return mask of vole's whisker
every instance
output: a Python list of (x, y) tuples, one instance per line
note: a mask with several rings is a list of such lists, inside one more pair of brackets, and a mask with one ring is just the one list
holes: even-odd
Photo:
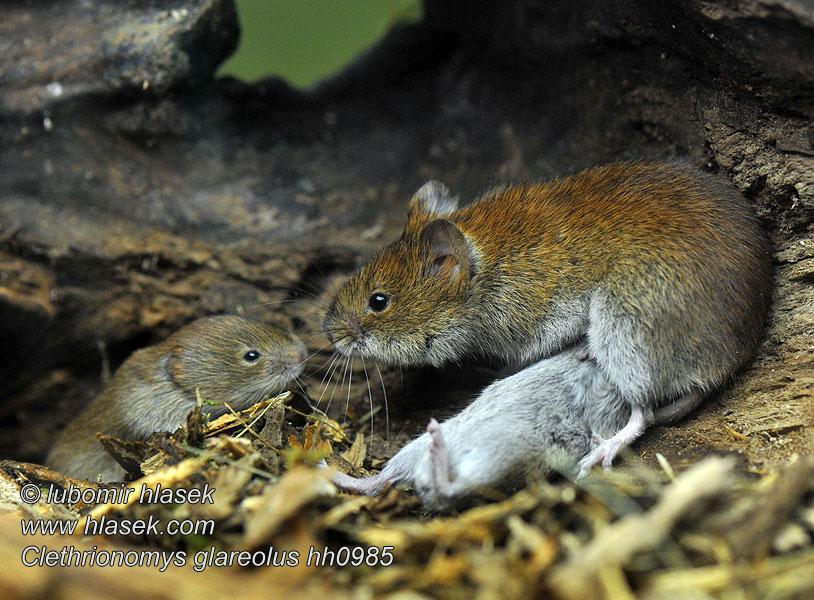
[[(340, 392), (344, 384), (344, 380), (346, 375), (347, 369), (347, 364), (350, 357), (343, 357), (345, 358), (344, 362), (340, 363), (338, 362), (334, 372), (338, 369), (340, 364), (342, 365), (342, 369), (341, 384), (339, 387)], [(331, 393), (324, 412), (328, 413), (334, 396), (337, 390), (337, 384), (333, 380), (333, 374), (331, 380), (333, 385)]]
[(338, 359), (329, 380), (333, 386), (331, 396), (332, 398), (337, 386), (336, 379), (337, 373), (341, 373), (340, 378), (341, 382), (344, 382), (347, 367), (348, 357), (338, 354)]
[(344, 361), (338, 362), (331, 380), (331, 392), (328, 398), (325, 408), (325, 412), (328, 413), (332, 405), (333, 400), (338, 388), (341, 393), (341, 387), (337, 383), (335, 378), (335, 374), (341, 369), (341, 381), (344, 381), (347, 359), (346, 357)]
[(246, 305), (246, 308), (252, 308), (279, 305), (292, 302), (295, 300), (287, 297), (286, 299), (268, 301), (266, 302), (260, 302), (248, 305)]
[(329, 309), (329, 305), (318, 303), (311, 299), (301, 298), (287, 298), (285, 299), (255, 303), (247, 306), (247, 308), (268, 308), (274, 310), (280, 309), (284, 307), (290, 307), (293, 303), (305, 302), (308, 306), (302, 312), (307, 311), (312, 314), (316, 313), (321, 314), (325, 314)]
[(386, 391), (383, 379), (378, 363), (374, 361), (374, 364), (378, 373), (383, 393), (383, 400), (385, 411), (386, 428), (386, 432), (385, 439), (389, 440), (389, 408), (387, 398)]
[(374, 423), (373, 414), (374, 416), (372, 393), (366, 365), (363, 357), (361, 357), (362, 364), (368, 391), (368, 395), (370, 410), (370, 437), (369, 450), (372, 454), (373, 445)]
[[(326, 380), (330, 381), (333, 375), (332, 371), (335, 366), (341, 355), (337, 352), (333, 352), (329, 358), (326, 363), (329, 363), (326, 369), (322, 379), (320, 383), (320, 389), (322, 389), (324, 395), (324, 390), (323, 386), (326, 385)], [(321, 369), (325, 367), (324, 363), (320, 368)]]
[(291, 303), (302, 302), (308, 304), (312, 308), (317, 309), (319, 313), (323, 314), (327, 312), (330, 308), (328, 304), (315, 298), (309, 298), (304, 296), (295, 298), (287, 299), (286, 302), (293, 302)]
[[(322, 364), (315, 368), (315, 373), (325, 369), (327, 364), (333, 362), (340, 353), (337, 350), (331, 353), (328, 359), (323, 362)], [(330, 367), (327, 368), (330, 369)]]
[[(290, 285), (285, 288), (289, 294), (295, 293), (300, 295), (295, 299), (308, 298), (314, 299), (319, 297), (316, 291), (325, 286), (316, 285), (316, 282), (310, 289), (306, 287), (295, 285)], [(327, 282), (327, 278), (323, 278), (323, 283)]]
[(322, 282), (314, 282), (313, 286), (307, 287), (294, 284), (286, 286), (283, 288), (285, 292), (295, 300), (306, 299), (317, 299), (325, 288), (325, 284), (328, 280), (324, 277)]
[(293, 381), (301, 392), (310, 409), (314, 410), (314, 407), (311, 402), (310, 396), (309, 396), (303, 383), (299, 377), (295, 377)]
[[(338, 387), (339, 392), (341, 394), (345, 384), (345, 377), (348, 376), (349, 366), (352, 360), (351, 356), (347, 356), (343, 368), (342, 377), (340, 385)], [(347, 406), (345, 410), (345, 414), (343, 417), (343, 422), (347, 415)], [(348, 384), (350, 387), (350, 377), (348, 380)], [(337, 388), (335, 386), (334, 390), (335, 392)]]
[(315, 331), (311, 333), (306, 335), (302, 335), (300, 336), (303, 340), (304, 341), (309, 341), (315, 339), (313, 338), (321, 337), (325, 337), (322, 333), (318, 331)]
[[(321, 387), (322, 391), (320, 395), (319, 403), (320, 405), (327, 392), (329, 386), (333, 386), (335, 388), (335, 382), (333, 381), (335, 373), (341, 361), (341, 356), (338, 352), (334, 352), (331, 359), (331, 363), (326, 374), (327, 382), (325, 376), (323, 379), (323, 386)], [(330, 406), (330, 398), (328, 398), (326, 407), (324, 409), (326, 413)], [(333, 391), (331, 395), (332, 398)]]
[[(333, 343), (328, 343), (312, 353), (309, 357), (310, 358), (334, 345)], [(339, 353), (335, 350), (332, 355), (333, 356), (326, 361), (316, 369), (318, 371), (325, 367), (325, 366), (331, 359), (331, 358)], [(342, 336), (336, 339), (336, 342), (340, 341), (348, 336)]]
[(319, 404), (322, 400), (327, 390), (333, 375), (332, 371), (338, 363), (339, 359), (341, 355), (337, 352), (334, 352), (329, 360), (330, 364), (327, 369), (320, 384), (320, 394), (317, 403)]
[[(353, 361), (353, 354), (350, 357), (350, 364), (348, 382), (348, 390), (346, 404), (343, 419), (343, 423), (347, 418), (347, 416), (350, 398), (351, 392), (352, 375)], [(343, 381), (344, 384), (344, 378)]]
[[(334, 344), (328, 343), (307, 355), (307, 357), (301, 361), (301, 364), (304, 363), (320, 353), (331, 347)], [(315, 372), (317, 372), (323, 368), (331, 360), (330, 356), (324, 363), (315, 369)], [(332, 356), (337, 353), (335, 350), (332, 354)]]

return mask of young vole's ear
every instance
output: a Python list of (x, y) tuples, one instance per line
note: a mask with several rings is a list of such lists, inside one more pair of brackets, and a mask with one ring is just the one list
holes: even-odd
[(468, 281), (472, 274), (472, 267), (469, 255), (469, 249), (464, 235), (456, 225), (445, 219), (437, 219), (427, 224), (422, 230), (419, 236), (420, 243), (428, 254), (427, 269), (427, 276), (433, 276), (439, 274), (445, 275), (454, 280)]
[(452, 212), (458, 209), (458, 198), (452, 196), (450, 191), (443, 183), (436, 181), (429, 181), (419, 188), (412, 197), (409, 204), (407, 223), (405, 227), (405, 234), (418, 231), (422, 225), (438, 215)]
[(165, 372), (168, 380), (172, 381), (181, 387), (187, 383), (187, 375), (184, 369), (185, 362), (181, 359), (184, 349), (181, 345), (172, 345), (169, 350), (161, 359), (159, 368)]

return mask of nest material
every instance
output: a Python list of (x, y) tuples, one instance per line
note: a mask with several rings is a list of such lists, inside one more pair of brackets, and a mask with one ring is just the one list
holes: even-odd
[[(127, 485), (137, 490), (215, 488), (214, 503), (145, 504), (133, 493), (128, 503), (70, 506), (20, 503), (20, 489), (25, 483), (97, 489), (105, 486), (69, 479), (36, 465), (6, 461), (1, 467), (3, 503), (19, 508), (4, 521), (26, 518), (96, 520), (182, 520), (215, 522), (214, 531), (203, 535), (116, 535), (82, 538), (14, 538), (4, 526), (4, 550), (17, 555), (0, 577), (0, 586), (17, 591), (10, 596), (27, 597), (53, 583), (78, 576), (124, 596), (135, 595), (158, 568), (90, 568), (40, 569), (38, 577), (19, 578), (21, 545), (83, 548), (158, 549), (187, 556), (186, 567), (172, 567), (173, 589), (163, 588), (164, 597), (185, 597), (204, 582), (214, 596), (241, 581), (238, 597), (261, 597), (257, 581), (285, 580), (289, 594), (314, 596), (315, 588), (334, 597), (397, 597), (594, 598), (805, 598), (814, 596), (814, 457), (798, 458), (780, 471), (758, 475), (740, 469), (733, 457), (710, 456), (676, 476), (665, 462), (661, 472), (641, 466), (622, 468), (580, 483), (535, 481), (511, 497), (440, 517), (426, 514), (411, 492), (391, 488), (375, 499), (337, 493), (326, 471), (308, 464), (334, 454), (328, 433), (346, 450), (342, 459), (359, 468), (366, 460), (363, 437), (359, 434), (352, 445), (338, 424), (313, 420), (294, 429), (283, 395), (205, 425), (194, 412), (187, 425), (172, 436), (152, 440), (139, 469), (145, 474)], [(267, 558), (268, 566), (239, 566), (240, 555)], [(68, 597), (70, 586), (56, 590), (54, 597)]]

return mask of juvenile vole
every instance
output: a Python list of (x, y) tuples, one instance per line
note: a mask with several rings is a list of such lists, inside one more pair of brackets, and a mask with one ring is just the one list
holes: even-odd
[(577, 461), (590, 450), (592, 432), (610, 436), (627, 421), (629, 414), (627, 403), (604, 378), (596, 377), (597, 366), (593, 361), (585, 359), (586, 350), (583, 346), (568, 349), (550, 358), (541, 360), (520, 372), (491, 384), (463, 412), (440, 424), (432, 420), (426, 432), (408, 444), (392, 458), (381, 472), (368, 478), (358, 479), (340, 473), (334, 474), (334, 482), (342, 488), (367, 495), (377, 495), (387, 483), (405, 483), (411, 485), (428, 510), (443, 510), (469, 500), (479, 492), (506, 491), (526, 482), (529, 476), (546, 474), (554, 470), (570, 475), (577, 475)]
[(761, 337), (770, 292), (771, 270), (767, 239), (742, 196), (713, 177), (681, 166), (648, 162), (610, 164), (547, 183), (495, 189), (461, 210), (446, 188), (435, 181), (424, 185), (413, 197), (403, 235), (358, 272), (337, 292), (323, 321), (323, 329), (340, 352), (400, 365), (441, 364), (471, 354), (485, 354), (525, 364), (553, 354), (585, 335), (590, 357), (598, 364), (597, 375), (608, 380), (631, 407), (627, 424), (583, 457), (583, 468), (601, 461), (608, 467), (620, 448), (636, 439), (651, 423), (683, 417), (752, 355)]
[[(283, 390), (302, 370), (306, 353), (304, 344), (292, 332), (242, 317), (225, 315), (201, 318), (183, 327), (159, 344), (136, 351), (121, 365), (100, 396), (93, 400), (59, 435), (46, 460), (46, 464), (70, 476), (93, 480), (100, 474), (105, 482), (121, 479), (125, 472), (103, 449), (96, 436), (98, 432), (124, 439), (146, 439), (155, 431), (174, 431), (196, 405), (196, 387), (206, 401), (229, 404), (234, 410), (244, 409), (263, 399), (269, 393)], [(204, 411), (214, 417), (229, 411), (224, 405), (204, 405)]]

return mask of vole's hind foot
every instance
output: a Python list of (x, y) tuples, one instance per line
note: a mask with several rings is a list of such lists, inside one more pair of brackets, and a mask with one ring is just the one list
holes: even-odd
[(434, 488), (431, 493), (435, 496), (446, 498), (450, 496), (451, 490), (451, 484), (449, 474), (449, 466), (447, 446), (439, 423), (433, 418), (428, 425), (427, 430), (431, 439), (430, 453), (431, 469), (431, 480)]
[(413, 483), (414, 489), (426, 508), (437, 511), (446, 510), (473, 491), (469, 481), (465, 477), (461, 478), (459, 472), (453, 481), (450, 470), (450, 457), (445, 436), (441, 426), (435, 419), (431, 419), (425, 436), (429, 436), (429, 445), (424, 447), (427, 452), (421, 461), (422, 466), (418, 468)]
[(592, 466), (601, 462), (603, 467), (606, 471), (610, 469), (613, 460), (621, 449), (636, 440), (654, 420), (652, 411), (635, 404), (631, 408), (631, 414), (628, 423), (620, 430), (608, 439), (604, 439), (597, 433), (593, 432), (593, 438), (599, 444), (578, 462), (580, 469), (579, 478), (586, 476)]

